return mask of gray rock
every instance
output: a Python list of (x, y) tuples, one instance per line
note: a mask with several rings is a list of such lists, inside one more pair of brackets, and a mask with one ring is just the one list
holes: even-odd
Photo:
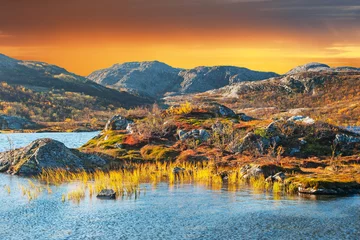
[(236, 115), (234, 111), (227, 107), (223, 105), (219, 105), (218, 108), (218, 114), (224, 117), (236, 117)]
[(181, 141), (183, 141), (187, 139), (193, 138), (202, 142), (203, 142), (207, 141), (210, 137), (211, 135), (204, 129), (195, 129), (188, 132), (187, 132), (183, 130), (178, 130), (178, 136)]
[(252, 153), (257, 153), (264, 154), (266, 150), (270, 147), (271, 141), (271, 140), (260, 136), (250, 132), (241, 140), (239, 144), (234, 146), (232, 150), (235, 152), (237, 152), (241, 153), (246, 151)]
[[(128, 120), (120, 115), (114, 115), (111, 119), (107, 120), (109, 121), (107, 122), (104, 130), (106, 131), (113, 130), (127, 130), (130, 123), (131, 125), (133, 122)], [(130, 126), (129, 129), (131, 128)]]
[(116, 192), (114, 190), (110, 189), (105, 189), (101, 190), (99, 194), (98, 193), (97, 198), (104, 199), (116, 199)]
[(250, 121), (254, 120), (254, 118), (246, 115), (247, 114), (241, 113), (239, 114), (237, 114), (237, 115), (241, 121), (247, 122)]
[(287, 121), (292, 122), (302, 122), (302, 123), (310, 125), (315, 123), (315, 120), (307, 116), (305, 117), (306, 116), (297, 115), (299, 116), (294, 116), (289, 118)]
[(30, 129), (34, 129), (38, 127), (39, 126), (35, 123), (31, 121), (24, 118), (17, 117), (13, 116), (4, 115), (0, 115), (0, 130), (15, 130)]
[(65, 169), (74, 171), (77, 170), (92, 170), (107, 165), (107, 161), (99, 157), (99, 156), (81, 152), (77, 150), (68, 148), (61, 142), (47, 138), (35, 140), (26, 147), (6, 152), (0, 153), (0, 168), (2, 172), (7, 172), (11, 174), (26, 175), (36, 175), (41, 173), (43, 169)]
[(335, 143), (342, 145), (350, 144), (355, 143), (360, 143), (360, 136), (358, 137), (352, 136), (345, 134), (337, 134), (335, 137)]

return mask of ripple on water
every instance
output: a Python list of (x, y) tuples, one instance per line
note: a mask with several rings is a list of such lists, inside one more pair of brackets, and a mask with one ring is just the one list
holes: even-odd
[(316, 239), (320, 238), (329, 239), (357, 239), (360, 233), (360, 196), (337, 198), (321, 198), (317, 200), (308, 199), (297, 196), (287, 197), (283, 196), (277, 197), (264, 194), (256, 194), (248, 189), (232, 192), (225, 189), (213, 191), (200, 186), (191, 185), (175, 186), (170, 188), (165, 184), (159, 184), (155, 190), (149, 185), (144, 185), (147, 189), (146, 193), (136, 200), (130, 199), (105, 201), (94, 198), (86, 198), (78, 204), (71, 202), (61, 203), (61, 195), (68, 192), (73, 186), (65, 185), (53, 188), (53, 194), (42, 193), (36, 200), (29, 203), (26, 198), (22, 197), (17, 185), (26, 183), (26, 179), (4, 175), (0, 175), (0, 182), (11, 187), (12, 192), (9, 196), (2, 188), (0, 196), (0, 236), (10, 239), (185, 239), (257, 239), (266, 238), (289, 239)]

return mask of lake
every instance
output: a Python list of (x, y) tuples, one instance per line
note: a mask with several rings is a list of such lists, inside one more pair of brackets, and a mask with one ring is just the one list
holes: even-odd
[[(236, 191), (229, 191), (226, 186), (215, 191), (200, 185), (180, 185), (170, 186), (166, 184), (160, 184), (155, 187), (149, 184), (143, 184), (141, 196), (136, 199), (101, 200), (88, 196), (78, 203), (70, 201), (61, 202), (62, 195), (67, 193), (76, 186), (76, 183), (62, 185), (57, 187), (53, 185), (51, 194), (44, 190), (38, 197), (30, 202), (21, 192), (21, 185), (28, 185), (28, 179), (4, 174), (0, 174), (0, 233), (1, 239), (142, 239), (358, 239), (360, 235), (360, 196), (338, 197), (283, 196), (256, 192), (246, 188)], [(98, 133), (37, 133), (33, 134), (9, 134), (18, 148), (39, 137), (49, 137), (61, 140), (69, 147), (78, 147)], [(10, 187), (10, 195), (6, 187)], [(7, 148), (5, 143), (2, 148)]]
[(10, 144), (8, 138), (10, 139), (16, 149), (17, 148), (22, 147), (27, 145), (33, 141), (40, 138), (51, 138), (59, 141), (64, 143), (67, 147), (72, 148), (77, 148), (81, 146), (87, 142), (87, 141), (96, 136), (100, 132), (83, 132), (57, 133), (59, 132), (53, 133), (18, 133), (0, 134), (0, 152), (2, 152), (10, 149)]

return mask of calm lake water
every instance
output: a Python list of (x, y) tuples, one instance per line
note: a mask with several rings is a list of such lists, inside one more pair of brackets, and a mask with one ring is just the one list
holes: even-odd
[(100, 132), (82, 132), (78, 133), (18, 133), (4, 134), (0, 134), (0, 152), (5, 151), (10, 149), (10, 145), (8, 140), (8, 136), (13, 143), (15, 148), (23, 147), (27, 145), (33, 141), (40, 138), (51, 138), (59, 141), (63, 143), (68, 147), (73, 148), (77, 148), (83, 145), (89, 140), (98, 134)]
[[(141, 185), (146, 189), (138, 199), (101, 200), (87, 197), (79, 203), (61, 201), (61, 196), (75, 187), (76, 183), (52, 187), (52, 193), (48, 194), (46, 190), (41, 193), (38, 198), (30, 202), (21, 194), (20, 185), (28, 185), (28, 179), (4, 174), (0, 174), (0, 239), (143, 239), (359, 239), (360, 233), (360, 196), (324, 198), (293, 196), (281, 196), (254, 192), (248, 188), (238, 191), (230, 191), (225, 187), (218, 190), (213, 190), (197, 185), (183, 185), (170, 187), (166, 184), (159, 184), (156, 188), (150, 185)], [(39, 137), (61, 137), (67, 146), (77, 147), (98, 133), (78, 133), (48, 134), (33, 134)], [(24, 134), (20, 135), (11, 134), (17, 142), (17, 146), (24, 145), (33, 140), (34, 136)], [(10, 195), (4, 186), (9, 186), (11, 190)]]

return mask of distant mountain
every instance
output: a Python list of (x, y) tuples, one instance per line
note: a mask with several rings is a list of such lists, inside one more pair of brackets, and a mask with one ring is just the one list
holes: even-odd
[(99, 84), (117, 89), (124, 89), (130, 92), (134, 92), (140, 95), (148, 96), (154, 98), (162, 97), (164, 93), (175, 91), (180, 86), (182, 79), (178, 74), (182, 69), (177, 69), (163, 63), (156, 61), (150, 61), (148, 62), (130, 62), (122, 64), (116, 64), (108, 68), (96, 71), (92, 73), (88, 76), (89, 79)]
[(190, 93), (203, 92), (214, 89), (220, 88), (230, 84), (247, 81), (254, 81), (266, 79), (274, 77), (279, 76), (278, 74), (271, 72), (265, 72), (253, 71), (246, 68), (235, 67), (231, 66), (217, 66), (213, 67), (197, 67), (193, 69), (180, 71), (179, 75), (183, 78), (181, 85), (180, 92), (185, 93)]
[(295, 74), (303, 72), (319, 72), (323, 71), (332, 72), (345, 72), (360, 71), (360, 68), (348, 67), (340, 67), (332, 68), (329, 66), (325, 64), (314, 62), (303, 65), (299, 66), (298, 66), (292, 69), (288, 72), (285, 74), (288, 75)]
[(126, 92), (121, 92), (110, 89), (95, 83), (85, 78), (69, 72), (62, 68), (57, 66), (41, 62), (17, 60), (6, 56), (0, 53), (0, 82), (5, 82), (9, 84), (26, 86), (27, 88), (34, 89), (50, 90), (55, 89), (63, 90), (71, 92), (76, 92), (104, 99), (114, 103), (116, 105), (121, 105), (125, 107), (129, 107), (150, 102), (140, 97), (134, 96)]
[(177, 93), (192, 93), (201, 92), (222, 87), (236, 82), (260, 80), (278, 76), (278, 74), (270, 72), (258, 72), (243, 68), (227, 66), (203, 67), (199, 67), (192, 69), (186, 70), (172, 67), (164, 63), (156, 61), (150, 62), (132, 62), (121, 64), (116, 64), (109, 68), (96, 71), (88, 76), (89, 79), (97, 83), (117, 89), (122, 89), (154, 98), (161, 98), (165, 94), (170, 92)]
[(308, 114), (315, 118), (320, 118), (326, 120), (338, 121), (338, 124), (359, 126), (360, 120), (360, 110), (359, 106), (360, 98), (360, 68), (344, 67), (332, 68), (317, 64), (307, 64), (307, 65), (293, 69), (289, 74), (269, 79), (259, 81), (235, 83), (224, 87), (200, 93), (182, 96), (170, 96), (166, 98), (166, 104), (177, 104), (185, 100), (196, 102), (196, 105), (200, 105), (204, 102), (214, 101), (219, 103), (226, 104), (233, 109), (249, 114), (255, 117), (263, 117), (264, 114), (269, 114), (273, 113), (282, 114), (286, 112)]

